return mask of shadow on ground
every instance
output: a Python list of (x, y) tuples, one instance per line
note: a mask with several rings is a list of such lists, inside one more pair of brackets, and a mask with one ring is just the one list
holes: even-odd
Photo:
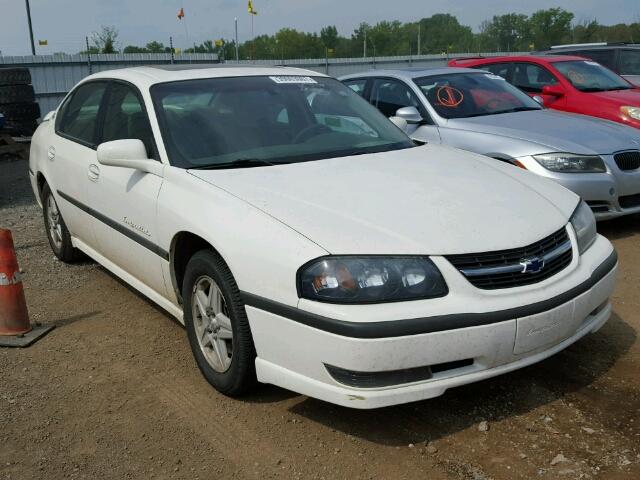
[(639, 214), (622, 217), (604, 222), (599, 222), (597, 226), (598, 232), (611, 240), (621, 239), (640, 234), (640, 214)]
[(401, 446), (421, 441), (431, 441), (440, 439), (473, 426), (482, 419), (494, 422), (524, 414), (588, 386), (601, 376), (605, 375), (621, 356), (627, 352), (636, 340), (636, 331), (615, 314), (597, 334), (589, 335), (567, 349), (544, 361), (526, 368), (485, 381), (452, 389), (440, 397), (415, 403), (375, 410), (354, 410), (329, 404), (315, 399), (307, 398), (291, 407), (291, 411), (328, 427), (382, 445)]

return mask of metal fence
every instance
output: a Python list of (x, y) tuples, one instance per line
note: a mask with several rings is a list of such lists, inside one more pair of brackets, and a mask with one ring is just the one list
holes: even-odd
[[(0, 68), (11, 66), (24, 66), (30, 69), (37, 102), (40, 104), (42, 114), (55, 109), (68, 91), (78, 82), (91, 73), (107, 70), (135, 66), (158, 64), (219, 63), (217, 54), (185, 54), (173, 55), (169, 53), (160, 54), (114, 54), (84, 55), (15, 56), (0, 56)], [(523, 55), (519, 52), (492, 52), (494, 53), (405, 56), (386, 57), (303, 59), (240, 61), (240, 64), (252, 64), (264, 66), (283, 65), (309, 69), (336, 77), (343, 75), (374, 69), (425, 68), (444, 66), (449, 59), (472, 56)], [(227, 60), (232, 66), (236, 61)]]

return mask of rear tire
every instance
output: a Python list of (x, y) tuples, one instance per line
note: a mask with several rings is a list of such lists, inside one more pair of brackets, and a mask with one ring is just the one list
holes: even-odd
[(202, 250), (193, 255), (187, 264), (182, 291), (184, 311), (184, 319), (190, 345), (197, 364), (204, 377), (218, 391), (229, 396), (238, 396), (248, 391), (256, 385), (255, 363), (256, 353), (244, 305), (240, 296), (240, 292), (231, 272), (220, 256), (209, 250)]
[(78, 251), (73, 247), (70, 235), (63, 218), (58, 208), (55, 198), (52, 193), (49, 186), (45, 183), (41, 196), (42, 200), (45, 229), (49, 243), (53, 252), (58, 259), (67, 263), (72, 262), (78, 258)]

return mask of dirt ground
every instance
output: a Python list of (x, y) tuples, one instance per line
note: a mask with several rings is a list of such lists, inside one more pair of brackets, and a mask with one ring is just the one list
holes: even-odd
[(29, 349), (0, 349), (0, 479), (120, 478), (191, 479), (219, 478), (384, 479), (640, 479), (640, 293), (640, 216), (600, 224), (598, 229), (613, 241), (620, 255), (620, 277), (613, 299), (615, 313), (603, 329), (544, 362), (491, 380), (450, 390), (441, 398), (374, 411), (352, 411), (267, 385), (243, 400), (230, 399), (215, 392), (201, 376), (191, 356), (184, 329), (161, 310), (91, 261), (66, 266), (54, 259), (45, 236), (41, 214), (30, 191), (25, 161), (0, 161), (0, 226), (12, 229), (22, 270), (31, 318), (58, 328)]

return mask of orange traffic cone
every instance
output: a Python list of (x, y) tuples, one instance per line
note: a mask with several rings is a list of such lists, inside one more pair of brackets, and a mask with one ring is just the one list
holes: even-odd
[(11, 232), (0, 228), (0, 346), (23, 347), (28, 346), (50, 331), (54, 326), (44, 327), (37, 325), (34, 329), (30, 324), (25, 297)]

